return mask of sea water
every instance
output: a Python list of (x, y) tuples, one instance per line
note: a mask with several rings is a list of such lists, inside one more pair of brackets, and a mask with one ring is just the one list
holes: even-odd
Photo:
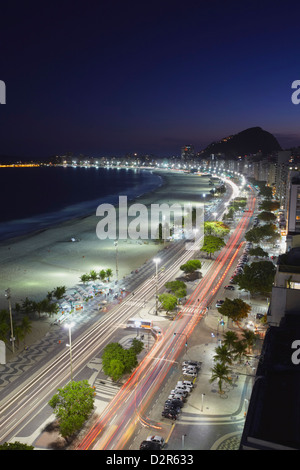
[(0, 240), (3, 240), (27, 234), (34, 231), (41, 230), (65, 221), (94, 214), (99, 204), (106, 202), (117, 205), (119, 195), (126, 195), (131, 200), (153, 190), (162, 185), (163, 181), (160, 176), (150, 171), (134, 169), (100, 168), (60, 167), (41, 166), (43, 167), (29, 167), (0, 168), (0, 196), (1, 200), (0, 223)]

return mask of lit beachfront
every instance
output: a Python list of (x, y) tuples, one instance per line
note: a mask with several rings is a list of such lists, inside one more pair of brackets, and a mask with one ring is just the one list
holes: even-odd
[[(96, 206), (95, 214), (87, 217), (70, 221), (30, 236), (22, 237), (13, 241), (2, 242), (0, 246), (0, 254), (2, 262), (0, 278), (2, 292), (9, 287), (11, 291), (11, 297), (12, 307), (17, 302), (22, 302), (27, 297), (31, 300), (41, 300), (52, 290), (59, 286), (64, 286), (68, 289), (79, 284), (81, 275), (94, 270), (98, 273), (102, 269), (112, 269), (115, 281), (116, 267), (116, 250), (113, 240), (98, 240), (96, 233), (96, 227), (99, 219), (96, 215)], [(164, 178), (164, 184), (156, 190), (138, 198), (138, 202), (147, 206), (154, 204), (171, 204), (197, 203), (207, 201), (208, 197), (203, 197), (204, 194), (208, 195), (211, 188), (209, 184), (209, 177), (201, 177), (197, 175), (174, 172), (161, 172)], [(152, 241), (132, 240), (118, 240), (118, 277), (120, 281), (126, 276), (140, 267), (148, 260), (154, 258), (158, 251), (165, 247)], [(52, 321), (37, 322), (37, 326), (26, 339), (28, 346), (46, 332)], [(0, 308), (7, 308), (7, 302), (3, 294), (0, 300)], [(79, 241), (71, 242), (72, 237)]]

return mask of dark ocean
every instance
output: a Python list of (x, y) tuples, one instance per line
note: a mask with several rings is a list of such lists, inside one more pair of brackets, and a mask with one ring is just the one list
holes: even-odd
[(1, 201), (0, 224), (0, 241), (46, 228), (74, 218), (95, 214), (98, 205), (105, 202), (117, 205), (119, 195), (127, 196), (129, 201), (160, 186), (163, 182), (162, 178), (158, 175), (146, 170), (122, 169), (58, 167), (34, 167), (30, 168), (0, 168), (0, 191)]

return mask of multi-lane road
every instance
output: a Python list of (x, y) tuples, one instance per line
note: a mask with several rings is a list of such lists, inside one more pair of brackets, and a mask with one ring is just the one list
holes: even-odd
[[(251, 196), (248, 203), (249, 212), (245, 212), (225, 247), (211, 266), (205, 276), (200, 282), (179, 314), (167, 330), (163, 337), (156, 342), (148, 355), (144, 359), (102, 414), (97, 422), (76, 449), (97, 449), (116, 450), (125, 449), (135, 429), (141, 421), (147, 421), (147, 410), (155, 396), (159, 391), (170, 369), (180, 354), (185, 345), (186, 341), (203, 315), (206, 307), (219, 289), (241, 247), (243, 236), (248, 226), (255, 204), (255, 198)], [(179, 265), (174, 267), (174, 275)]]
[[(236, 249), (241, 240), (251, 213), (245, 213), (233, 235), (210, 271), (200, 283), (187, 304), (182, 310), (176, 323), (176, 335), (172, 324), (162, 339), (156, 342), (153, 348), (104, 412), (99, 421), (78, 448), (126, 448), (126, 443), (132, 434), (138, 418), (144, 415), (149, 403), (167, 374), (168, 369), (184, 346), (184, 338), (190, 334), (201, 317), (203, 309), (216, 290), (222, 277), (230, 267)], [(63, 350), (44, 360), (30, 373), (25, 381), (22, 377), (14, 382), (7, 395), (0, 403), (0, 441), (3, 442), (10, 439), (43, 408), (55, 391), (70, 379), (70, 370), (69, 350)], [(158, 290), (162, 288), (167, 281), (173, 279), (177, 275), (180, 265), (185, 263), (191, 256), (191, 252), (186, 250), (183, 243), (178, 242), (174, 247), (165, 251), (164, 270), (157, 281), (154, 272), (134, 288), (134, 295), (129, 296), (121, 303), (102, 316), (101, 321), (94, 323), (72, 343), (72, 360), (74, 373), (78, 371), (108, 343), (112, 340), (118, 328), (124, 324), (128, 318), (136, 315), (140, 309), (142, 302), (152, 299), (156, 291), (156, 281), (158, 282)], [(216, 210), (221, 214), (225, 208), (225, 199)], [(109, 421), (109, 430), (104, 426)], [(253, 199), (248, 203), (253, 204)]]

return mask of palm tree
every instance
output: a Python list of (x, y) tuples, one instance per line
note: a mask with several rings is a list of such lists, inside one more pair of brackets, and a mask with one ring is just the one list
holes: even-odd
[[(64, 286), (58, 286), (60, 287), (56, 287), (52, 294), (57, 300), (62, 299), (62, 298), (66, 291), (66, 287)], [(48, 300), (51, 300), (51, 298), (47, 295)]]
[(113, 275), (112, 270), (113, 269), (108, 268), (106, 271), (106, 276), (108, 280), (109, 281), (110, 281), (110, 277), (112, 277), (112, 273)]
[(26, 335), (30, 333), (32, 330), (32, 326), (31, 322), (27, 316), (24, 316), (21, 323), (21, 327), (23, 332), (24, 346), (25, 344), (25, 339)]
[(21, 325), (20, 324), (18, 325), (14, 325), (14, 335), (16, 339), (17, 347), (19, 348), (20, 341), (24, 339), (25, 337), (25, 335)]
[(225, 365), (227, 364), (231, 365), (232, 363), (232, 354), (228, 349), (226, 345), (224, 345), (217, 347), (215, 350), (216, 354), (214, 357), (214, 361), (218, 361), (223, 364)]
[(85, 283), (84, 284), (90, 280), (90, 278), (88, 274), (83, 274), (80, 278), (81, 282)]
[(251, 348), (254, 344), (256, 340), (256, 336), (254, 332), (250, 330), (246, 329), (244, 329), (242, 335), (244, 340), (248, 347), (248, 353), (250, 353), (250, 350)]
[(234, 352), (233, 350), (234, 356), (234, 360), (239, 359), (239, 362), (241, 362), (243, 356), (247, 356), (246, 352), (247, 348), (247, 343), (246, 345), (245, 341), (241, 340), (242, 341), (237, 341), (234, 346)]
[(238, 335), (233, 331), (227, 331), (224, 335), (225, 340), (224, 338), (223, 344), (226, 345), (230, 351), (232, 347), (233, 349), (235, 344), (238, 340)]
[(228, 367), (224, 364), (222, 363), (218, 363), (211, 369), (212, 373), (212, 376), (210, 380), (210, 383), (215, 382), (213, 381), (218, 380), (219, 392), (220, 394), (223, 393), (222, 386), (224, 382), (227, 383), (231, 383), (231, 377), (229, 377), (230, 371)]
[(96, 280), (98, 276), (95, 270), (91, 270), (89, 274), (91, 280), (95, 281)]
[(105, 279), (106, 275), (106, 272), (103, 268), (99, 273), (99, 278), (103, 281)]

